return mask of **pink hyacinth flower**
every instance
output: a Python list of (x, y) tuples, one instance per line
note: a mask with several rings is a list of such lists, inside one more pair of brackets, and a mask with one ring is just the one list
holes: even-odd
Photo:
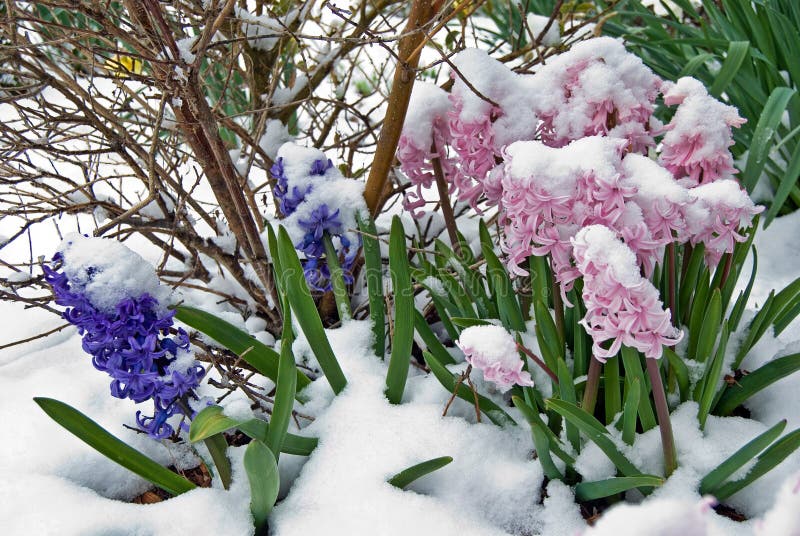
[(665, 92), (665, 103), (680, 103), (672, 121), (665, 127), (666, 133), (663, 139), (660, 161), (677, 179), (687, 178), (690, 186), (712, 182), (720, 179), (731, 178), (736, 172), (729, 149), (734, 143), (731, 129), (742, 125), (746, 120), (740, 117), (736, 109), (722, 103), (708, 94), (702, 84), (693, 79), (682, 78)]
[[(601, 362), (616, 355), (622, 344), (640, 351), (648, 358), (661, 358), (664, 345), (673, 346), (682, 339), (683, 333), (672, 326), (670, 312), (664, 309), (657, 290), (648, 280), (642, 277), (634, 252), (620, 240), (614, 231), (602, 225), (591, 225), (580, 230), (572, 240), (575, 263), (584, 280), (583, 298), (587, 311), (581, 323), (593, 339), (593, 354)], [(611, 340), (610, 346), (606, 349), (602, 345)]]
[(523, 370), (523, 363), (513, 336), (502, 327), (493, 325), (471, 326), (463, 330), (459, 339), (455, 343), (464, 353), (469, 364), (482, 372), (484, 380), (492, 382), (502, 391), (506, 391), (514, 385), (527, 386), (533, 386), (533, 381), (529, 373)]

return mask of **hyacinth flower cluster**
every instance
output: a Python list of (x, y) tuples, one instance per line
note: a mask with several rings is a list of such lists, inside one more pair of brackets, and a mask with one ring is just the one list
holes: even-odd
[(77, 234), (66, 237), (53, 259), (52, 266), (43, 266), (46, 281), (53, 289), (56, 304), (66, 307), (62, 317), (77, 327), (82, 337), (82, 349), (91, 356), (93, 367), (111, 376), (110, 393), (116, 398), (129, 399), (138, 404), (153, 401), (152, 416), (140, 410), (136, 412), (136, 420), (140, 428), (155, 439), (164, 439), (175, 434), (174, 422), (191, 416), (188, 401), (196, 398), (194, 391), (206, 372), (189, 351), (189, 337), (182, 328), (173, 329), (175, 312), (163, 306), (168, 294), (160, 285), (153, 269), (146, 261), (116, 241), (85, 237)]
[[(640, 351), (648, 358), (660, 359), (664, 345), (673, 346), (681, 340), (683, 333), (672, 326), (670, 312), (665, 310), (655, 287), (642, 276), (634, 252), (619, 239), (614, 231), (602, 225), (592, 225), (582, 228), (573, 239), (575, 265), (582, 277), (584, 283), (582, 297), (587, 311), (585, 316), (580, 322), (593, 339), (593, 354), (600, 362), (616, 355), (623, 344)], [(608, 348), (601, 346), (608, 341), (612, 341)]]
[(277, 158), (270, 172), (276, 183), (273, 191), (284, 225), (298, 250), (303, 253), (302, 263), (305, 277), (310, 287), (318, 291), (327, 291), (331, 289), (331, 274), (325, 258), (324, 240), (329, 236), (337, 248), (346, 284), (353, 284), (352, 269), (361, 241), (356, 231), (356, 215), (367, 210), (363, 198), (364, 182), (346, 179), (327, 157), (319, 150), (286, 143), (279, 149)]
[(529, 372), (523, 370), (523, 363), (513, 336), (501, 326), (491, 325), (470, 326), (462, 331), (456, 345), (464, 352), (467, 363), (482, 372), (484, 380), (494, 383), (500, 390), (505, 392), (514, 385), (527, 386), (534, 386)]

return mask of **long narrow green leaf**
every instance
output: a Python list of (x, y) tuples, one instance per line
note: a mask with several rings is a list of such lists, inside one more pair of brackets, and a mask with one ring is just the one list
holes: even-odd
[(552, 459), (550, 452), (550, 440), (547, 433), (548, 429), (542, 422), (535, 410), (526, 404), (522, 398), (516, 396), (512, 396), (512, 402), (520, 411), (528, 422), (531, 428), (531, 432), (538, 459), (542, 466), (545, 476), (550, 479), (562, 479), (563, 476), (556, 466)]
[(635, 438), (636, 426), (641, 393), (641, 383), (638, 378), (634, 378), (629, 384), (628, 392), (626, 396), (623, 412), (623, 420), (622, 435), (623, 441), (627, 444), (632, 445)]
[[(446, 390), (452, 394), (455, 390), (457, 396), (471, 404), (474, 404), (475, 396), (471, 389), (462, 383), (458, 387), (456, 392), (456, 378), (452, 373), (431, 354), (427, 352), (423, 352), (426, 361), (433, 374)], [(493, 423), (499, 426), (513, 425), (517, 424), (510, 415), (491, 400), (479, 394), (478, 401), (480, 411), (486, 415)]]
[(420, 337), (427, 347), (428, 351), (436, 356), (437, 360), (444, 364), (455, 364), (456, 362), (444, 346), (438, 339), (422, 314), (415, 307), (414, 314), (414, 322), (415, 328)]
[(266, 444), (271, 450), (276, 460), (279, 458), (284, 439), (287, 433), (293, 410), (296, 385), (296, 376), (293, 372), (295, 367), (295, 360), (292, 350), (294, 338), (291, 322), (291, 314), (288, 299), (284, 297), (284, 324), (281, 339), (281, 351), (280, 356), (278, 378)]
[[(557, 375), (559, 380), (558, 387), (561, 399), (572, 403), (577, 404), (577, 397), (573, 378), (569, 371), (566, 363), (563, 359), (558, 361)], [(576, 452), (580, 452), (580, 437), (578, 429), (568, 421), (566, 427), (566, 434), (568, 439)]]
[(323, 243), (326, 255), (326, 263), (329, 269), (331, 286), (340, 320), (344, 321), (352, 318), (350, 299), (348, 290), (344, 281), (344, 273), (341, 267), (338, 259), (338, 255), (329, 233), (325, 232), (323, 235)]
[(759, 456), (756, 462), (744, 478), (739, 480), (725, 483), (717, 488), (715, 496), (720, 500), (724, 500), (740, 490), (746, 487), (778, 465), (796, 450), (800, 445), (800, 429), (796, 429), (777, 441)]
[(365, 278), (367, 283), (369, 298), (370, 318), (373, 324), (374, 350), (377, 356), (383, 359), (385, 351), (385, 324), (386, 314), (383, 293), (383, 275), (379, 243), (377, 237), (377, 230), (372, 219), (365, 216), (359, 216), (358, 221), (359, 228), (362, 232), (362, 240), (365, 263)]
[(719, 289), (715, 289), (712, 294), (711, 298), (703, 318), (699, 331), (696, 348), (694, 356), (697, 361), (706, 362), (711, 355), (719, 330), (720, 323), (722, 316), (721, 293)]
[(271, 450), (260, 440), (254, 440), (247, 445), (243, 459), (243, 463), (251, 489), (251, 512), (253, 516), (257, 534), (265, 533), (268, 517), (278, 497), (280, 481), (277, 462)]
[(730, 333), (727, 321), (724, 321), (722, 330), (718, 347), (714, 357), (708, 364), (704, 372), (702, 394), (699, 400), (698, 420), (700, 425), (700, 429), (703, 430), (717, 393), (719, 383)]
[(404, 489), (414, 481), (426, 475), (444, 467), (452, 462), (453, 458), (449, 456), (444, 456), (425, 461), (410, 467), (396, 474), (388, 480), (388, 483), (400, 489)]
[(743, 403), (755, 394), (775, 382), (791, 374), (800, 369), (800, 352), (773, 360), (751, 373), (741, 378), (738, 383), (727, 387), (715, 408), (715, 413), (722, 415), (730, 415), (734, 409)]
[[(232, 352), (238, 355), (260, 373), (274, 381), (277, 381), (279, 355), (275, 351), (233, 325), (211, 314), (196, 308), (185, 306), (178, 306), (175, 318), (212, 338)], [(296, 371), (298, 389), (302, 389), (312, 381), (299, 370)], [(298, 395), (298, 399), (304, 398)]]
[(546, 403), (548, 408), (552, 409), (574, 424), (592, 441), (602, 450), (624, 476), (638, 476), (642, 474), (619, 450), (602, 424), (590, 414), (576, 405), (562, 400), (548, 399)]
[(227, 453), (228, 444), (225, 438), (222, 434), (214, 434), (203, 441), (208, 449), (224, 489), (229, 489), (232, 481), (232, 468)]
[(619, 358), (614, 357), (607, 360), (603, 366), (604, 380), (604, 392), (605, 408), (606, 424), (611, 424), (614, 418), (621, 410), (622, 405), (620, 387)]
[(753, 264), (751, 270), (751, 275), (745, 288), (739, 295), (731, 310), (729, 317), (729, 325), (732, 332), (736, 332), (737, 329), (742, 317), (746, 306), (749, 300), (757, 272), (758, 264), (758, 257), (756, 248), (753, 246)]
[[(269, 424), (262, 420), (254, 418), (245, 420), (234, 419), (223, 414), (223, 408), (219, 406), (208, 406), (196, 415), (190, 426), (189, 438), (191, 442), (196, 442), (237, 427), (249, 437), (266, 442), (269, 431)], [(298, 436), (287, 432), (282, 444), (282, 452), (289, 454), (308, 456), (317, 447), (318, 438)]]
[(750, 45), (748, 41), (732, 41), (729, 45), (726, 58), (721, 67), (712, 86), (709, 91), (711, 95), (718, 97), (722, 94), (736, 75), (747, 56), (749, 51)]
[(714, 494), (722, 483), (766, 448), (776, 439), (779, 437), (785, 428), (787, 421), (782, 420), (744, 445), (733, 454), (705, 476), (703, 478), (700, 483), (700, 492), (702, 495), (709, 494)]
[(685, 401), (689, 398), (690, 392), (690, 381), (688, 368), (685, 362), (673, 351), (666, 346), (663, 350), (666, 357), (671, 368), (674, 372), (677, 380), (680, 393), (681, 401)]
[[(302, 267), (293, 244), (286, 230), (281, 226), (278, 236), (278, 248), (282, 271), (280, 278), (287, 297), (296, 318), (305, 335), (314, 354), (334, 393), (339, 394), (346, 385), (347, 381), (327, 338), (322, 322), (313, 299), (306, 283)], [(298, 388), (302, 386), (298, 381)]]
[(178, 495), (196, 488), (195, 484), (183, 477), (167, 469), (117, 438), (81, 412), (65, 403), (51, 398), (37, 397), (33, 399), (46, 414), (64, 428), (101, 454), (173, 495)]
[(800, 177), (800, 143), (796, 143), (789, 163), (783, 172), (782, 176), (769, 208), (765, 216), (764, 227), (766, 229), (778, 214), (780, 210), (784, 205), (791, 191), (797, 184), (798, 177)]
[(746, 164), (741, 179), (748, 192), (752, 192), (765, 166), (772, 140), (789, 102), (795, 94), (796, 90), (786, 87), (775, 87), (764, 106), (763, 111), (756, 126), (752, 139)]
[(393, 219), (390, 236), (389, 259), (394, 295), (394, 336), (392, 340), (392, 347), (386, 380), (386, 397), (393, 405), (401, 402), (407, 378), (413, 341), (414, 325), (414, 300), (408, 261), (404, 230), (400, 218), (396, 215)]
[[(644, 432), (655, 427), (657, 423), (649, 397), (649, 390), (650, 386), (649, 379), (645, 376), (640, 359), (639, 354), (635, 349), (622, 345), (620, 353), (626, 374), (626, 378), (639, 380), (641, 387), (641, 395), (639, 405), (639, 418)], [(684, 364), (685, 376), (685, 383), (688, 391), (688, 371)], [(673, 352), (667, 348), (663, 348), (667, 355)], [(680, 382), (681, 376), (679, 371), (678, 376)]]
[(586, 482), (578, 483), (575, 487), (575, 496), (578, 501), (587, 501), (594, 500), (625, 492), (635, 488), (647, 488), (660, 487), (664, 482), (664, 478), (651, 475), (640, 475), (636, 476), (616, 477), (600, 481)]

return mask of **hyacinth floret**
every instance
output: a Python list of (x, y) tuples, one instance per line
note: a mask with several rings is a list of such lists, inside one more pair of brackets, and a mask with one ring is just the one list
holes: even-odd
[(534, 384), (529, 372), (523, 370), (524, 363), (520, 357), (516, 342), (513, 335), (500, 326), (492, 325), (470, 326), (463, 330), (459, 339), (456, 344), (464, 353), (467, 362), (473, 367), (481, 371), (485, 380), (494, 383), (501, 391), (506, 391), (514, 385), (530, 386)]
[[(312, 159), (308, 155), (322, 155), (319, 151), (286, 144), (279, 152), (289, 156), (279, 156), (270, 171), (277, 182), (273, 192), (286, 222), (296, 231), (295, 248), (306, 256), (301, 262), (306, 280), (312, 289), (323, 292), (331, 289), (330, 271), (325, 260), (324, 238), (326, 234), (339, 242), (340, 263), (346, 285), (353, 283), (352, 270), (360, 242), (356, 243), (348, 237), (341, 207), (335, 207), (319, 199), (328, 197), (320, 194), (324, 188), (336, 188), (337, 181), (344, 180), (337, 170), (330, 172), (334, 167), (331, 160), (325, 157)], [(290, 177), (286, 167), (293, 164), (297, 167), (299, 162), (303, 177)]]
[(53, 266), (43, 266), (45, 279), (53, 289), (56, 303), (66, 307), (63, 317), (78, 328), (78, 332), (83, 336), (82, 347), (92, 358), (93, 367), (111, 376), (110, 392), (113, 397), (142, 403), (152, 399), (155, 413), (151, 416), (136, 411), (137, 424), (154, 439), (162, 439), (172, 436), (175, 431), (168, 420), (178, 413), (187, 417), (185, 399), (194, 396), (193, 390), (197, 387), (205, 372), (202, 366), (192, 359), (186, 360), (189, 350), (189, 337), (181, 327), (171, 334), (175, 311), (162, 309), (157, 300), (147, 293), (123, 299), (111, 311), (101, 310), (82, 292), (71, 283), (66, 273), (60, 269), (64, 259), (60, 252), (53, 257)]

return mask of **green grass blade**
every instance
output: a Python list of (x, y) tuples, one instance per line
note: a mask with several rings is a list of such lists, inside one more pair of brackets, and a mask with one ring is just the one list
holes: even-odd
[(635, 488), (651, 488), (661, 486), (664, 482), (664, 478), (651, 475), (638, 475), (640, 476), (622, 477), (616, 477), (600, 481), (586, 482), (578, 483), (575, 487), (575, 496), (578, 501), (589, 501), (611, 496), (617, 494), (622, 493)]
[[(620, 351), (620, 355), (622, 359), (626, 377), (630, 379), (638, 379), (642, 388), (639, 406), (639, 418), (644, 432), (655, 427), (657, 423), (649, 397), (649, 391), (650, 385), (649, 380), (645, 375), (638, 352), (634, 349), (623, 345)], [(688, 391), (688, 369), (683, 365), (686, 377), (686, 386)], [(665, 347), (664, 352), (672, 352)]]
[(385, 327), (386, 315), (383, 291), (383, 275), (380, 251), (380, 245), (377, 238), (377, 231), (373, 219), (366, 217), (359, 217), (358, 223), (361, 233), (365, 263), (364, 270), (368, 289), (370, 317), (373, 324), (374, 348), (375, 354), (382, 359), (385, 353)]
[(338, 254), (333, 244), (330, 234), (325, 232), (323, 236), (323, 242), (326, 255), (326, 261), (330, 274), (330, 278), (332, 290), (336, 304), (339, 317), (341, 321), (348, 320), (352, 318), (350, 299), (349, 294), (344, 279), (344, 274), (338, 259)]
[(512, 403), (518, 408), (530, 425), (532, 437), (538, 458), (542, 466), (545, 476), (551, 480), (556, 479), (560, 480), (563, 476), (554, 463), (550, 453), (550, 440), (546, 432), (546, 428), (540, 421), (539, 417), (531, 407), (526, 404), (522, 398), (516, 396), (512, 396)]
[(638, 378), (634, 378), (631, 382), (626, 396), (622, 420), (623, 424), (622, 431), (622, 435), (623, 441), (627, 444), (632, 445), (635, 438), (636, 426), (641, 393), (641, 383)]
[(753, 264), (751, 270), (751, 275), (745, 288), (740, 294), (733, 306), (730, 313), (728, 321), (732, 332), (736, 332), (737, 329), (742, 317), (746, 306), (749, 300), (757, 272), (758, 264), (758, 257), (756, 248), (753, 246)]
[[(277, 352), (257, 340), (250, 335), (231, 324), (211, 314), (196, 308), (185, 306), (178, 306), (176, 316), (178, 320), (207, 335), (232, 352), (238, 355), (260, 373), (274, 381), (277, 380), (279, 356)], [(298, 389), (302, 389), (312, 381), (299, 370), (296, 371)], [(303, 397), (298, 396), (298, 400)]]
[(753, 134), (745, 169), (741, 177), (742, 184), (746, 187), (748, 192), (752, 192), (766, 163), (774, 134), (779, 126), (785, 110), (796, 91), (787, 87), (776, 87), (770, 95), (764, 107)]
[[(561, 399), (572, 403), (577, 404), (577, 397), (573, 379), (564, 360), (559, 360), (558, 363), (557, 375), (559, 380), (558, 388)], [(580, 449), (580, 437), (578, 429), (568, 421), (566, 424), (566, 432), (567, 438), (577, 453)]]
[(715, 97), (719, 97), (726, 89), (738, 72), (741, 66), (748, 54), (750, 46), (749, 41), (732, 41), (729, 45), (726, 58), (721, 67), (712, 86), (708, 92)]
[(494, 251), (494, 246), (485, 223), (481, 220), (479, 227), (482, 251), (486, 262), (486, 272), (490, 290), (497, 306), (501, 321), (505, 327), (513, 331), (525, 331), (525, 326), (523, 314), (513, 288), (513, 284), (507, 272)]
[(738, 406), (763, 389), (800, 369), (800, 352), (776, 359), (764, 365), (755, 371), (742, 377), (737, 384), (727, 386), (715, 409), (715, 413), (722, 415), (730, 415)]
[(278, 497), (280, 482), (277, 462), (270, 449), (260, 440), (254, 440), (247, 445), (243, 459), (243, 463), (251, 489), (251, 501), (250, 505), (256, 529), (256, 534), (262, 534), (266, 532), (267, 519)]
[(404, 230), (399, 217), (395, 215), (393, 219), (390, 236), (389, 257), (390, 268), (393, 286), (394, 302), (394, 336), (392, 342), (392, 347), (386, 380), (386, 395), (391, 404), (397, 404), (401, 402), (407, 378), (413, 341), (414, 325), (414, 300), (407, 254)]
[(605, 408), (606, 424), (611, 424), (614, 418), (621, 410), (622, 402), (620, 388), (619, 360), (616, 356), (607, 360), (603, 366), (604, 380), (604, 392)]
[(51, 398), (37, 397), (33, 399), (46, 414), (64, 428), (101, 454), (173, 495), (178, 495), (196, 488), (195, 484), (162, 466), (114, 436), (81, 412), (65, 403)]
[[(208, 406), (195, 416), (190, 427), (189, 438), (191, 442), (200, 441), (219, 433), (235, 428), (240, 430), (251, 438), (266, 442), (269, 431), (269, 423), (259, 419), (236, 420), (223, 414), (223, 408), (219, 406)], [(307, 456), (317, 447), (318, 438), (298, 436), (287, 432), (282, 443), (281, 451), (288, 454)]]
[(689, 397), (690, 384), (689, 371), (687, 366), (681, 358), (673, 351), (665, 346), (664, 353), (670, 366), (675, 373), (681, 398), (681, 401), (686, 401)]
[(717, 394), (719, 384), (730, 332), (726, 321), (724, 321), (722, 330), (718, 347), (714, 357), (707, 365), (704, 373), (702, 394), (699, 400), (698, 420), (700, 425), (700, 429), (703, 430), (708, 416), (710, 412)]
[(766, 229), (779, 212), (784, 205), (790, 193), (795, 186), (800, 175), (800, 143), (796, 143), (790, 161), (782, 175), (777, 189), (772, 200), (769, 208), (765, 216), (764, 227)]
[(710, 494), (714, 494), (723, 482), (760, 453), (779, 437), (785, 428), (787, 421), (782, 420), (752, 440), (747, 443), (705, 476), (701, 479), (699, 491), (701, 495)]
[(695, 359), (700, 362), (706, 362), (711, 356), (717, 336), (722, 316), (721, 293), (719, 289), (715, 289), (712, 294), (711, 299), (702, 320), (697, 338), (696, 350), (694, 354)]
[[(314, 354), (334, 393), (339, 394), (346, 385), (347, 381), (327, 338), (322, 322), (313, 299), (306, 283), (303, 270), (292, 241), (285, 229), (280, 227), (278, 237), (278, 248), (282, 271), (280, 275), (281, 283), (296, 318), (305, 335)], [(302, 388), (299, 382), (297, 387)]]
[[(480, 410), (495, 424), (499, 426), (513, 425), (517, 424), (510, 415), (491, 400), (478, 393), (478, 402)], [(431, 354), (427, 352), (423, 352), (426, 362), (434, 375), (441, 384), (449, 393), (453, 393), (456, 389), (456, 378), (452, 373)], [(471, 404), (474, 404), (474, 395), (470, 388), (462, 383), (458, 387), (455, 395)]]
[(456, 362), (444, 346), (438, 339), (427, 322), (422, 314), (415, 307), (414, 314), (415, 329), (426, 346), (429, 352), (435, 355), (439, 362), (445, 364), (455, 364)]
[(796, 429), (777, 441), (759, 456), (755, 464), (750, 470), (745, 477), (739, 480), (725, 483), (717, 488), (715, 497), (720, 500), (724, 500), (740, 490), (744, 488), (768, 472), (779, 464), (796, 450), (800, 445), (800, 429)]
[(592, 441), (602, 450), (624, 476), (638, 476), (642, 474), (619, 450), (602, 424), (590, 414), (576, 405), (562, 400), (548, 399), (546, 403), (547, 407), (555, 411), (565, 419), (573, 423)]
[(449, 456), (444, 456), (425, 461), (410, 467), (396, 474), (388, 480), (388, 483), (400, 489), (404, 489), (414, 481), (426, 475), (444, 467), (452, 462), (453, 458)]
[(230, 462), (227, 456), (227, 449), (228, 445), (226, 440), (222, 434), (215, 434), (205, 439), (204, 443), (208, 449), (215, 467), (220, 477), (220, 480), (223, 485), (224, 489), (229, 489), (232, 479), (232, 470)]
[(296, 377), (294, 373), (295, 363), (292, 347), (294, 336), (291, 324), (291, 314), (288, 299), (284, 297), (284, 323), (281, 341), (281, 348), (278, 377), (269, 428), (266, 443), (277, 460), (279, 457), (284, 439), (287, 433), (293, 410), (296, 385)]

